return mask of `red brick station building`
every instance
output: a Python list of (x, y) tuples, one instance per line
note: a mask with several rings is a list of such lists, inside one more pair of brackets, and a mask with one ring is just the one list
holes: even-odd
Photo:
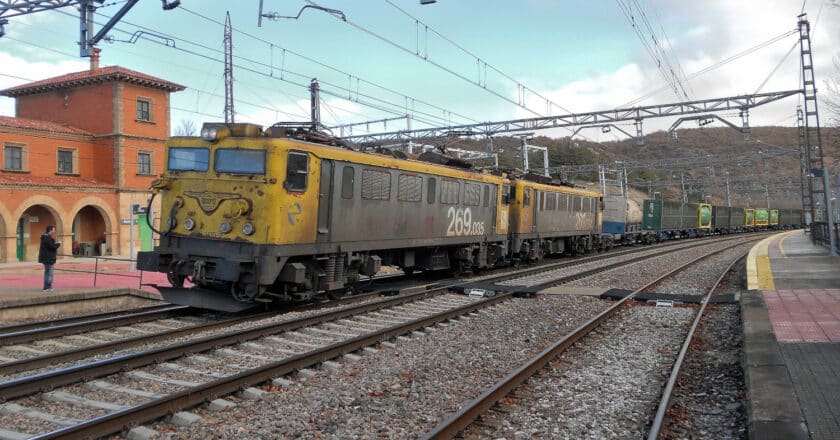
[[(90, 70), (63, 75), (2, 90), (0, 95), (15, 98), (16, 117), (0, 116), (0, 146), (3, 150), (0, 165), (0, 263), (37, 260), (40, 238), (48, 224), (56, 225), (61, 254), (129, 256), (131, 234), (135, 251), (152, 247), (152, 234), (141, 214), (133, 232), (129, 230), (132, 205), (146, 206), (150, 196), (149, 185), (162, 171), (165, 138), (170, 134), (169, 96), (171, 92), (184, 90), (183, 86), (118, 66), (100, 67), (93, 58)], [(157, 217), (158, 208), (152, 206), (152, 216)]]

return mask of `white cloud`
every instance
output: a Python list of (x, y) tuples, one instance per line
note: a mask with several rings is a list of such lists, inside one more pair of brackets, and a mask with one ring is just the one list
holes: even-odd
[[(24, 59), (0, 51), (0, 65), (4, 66), (3, 73), (0, 77), (0, 89), (5, 89), (30, 82), (84, 70), (89, 67), (87, 60), (58, 61), (54, 62), (30, 62)], [(9, 116), (14, 116), (14, 99), (2, 97), (0, 101), (0, 115)]]
[[(689, 76), (796, 27), (800, 5), (781, 0), (732, 2), (724, 0), (714, 0), (694, 3), (662, 1), (659, 7), (663, 23), (690, 23), (682, 33), (671, 31), (670, 42), (676, 56), (671, 62), (677, 71), (676, 57), (684, 73)], [(758, 93), (801, 89), (798, 32), (782, 40), (695, 77), (685, 84), (690, 98), (696, 100), (720, 98)], [(649, 96), (635, 105), (656, 105), (683, 101), (666, 84), (660, 71), (639, 41), (635, 62), (608, 72), (595, 72), (555, 90), (540, 90), (541, 94), (577, 113), (617, 108), (644, 96)], [(840, 53), (840, 32), (840, 8), (817, 10), (819, 4), (815, 3), (809, 16), (813, 46), (815, 72), (819, 83), (832, 71), (831, 58)], [(800, 103), (795, 96), (750, 110), (750, 126), (769, 125), (795, 125), (795, 107)], [(645, 119), (644, 132), (667, 129), (677, 118)], [(718, 115), (741, 126), (738, 110)], [(530, 108), (545, 108), (544, 101), (537, 98), (528, 100)], [(533, 115), (520, 110), (516, 117), (529, 118)], [(597, 130), (586, 130), (582, 134), (598, 136)], [(558, 136), (567, 136), (568, 130), (552, 133)], [(633, 132), (633, 125), (629, 123), (626, 131)], [(683, 123), (683, 127), (690, 127), (693, 123)], [(616, 138), (614, 131), (608, 138)]]

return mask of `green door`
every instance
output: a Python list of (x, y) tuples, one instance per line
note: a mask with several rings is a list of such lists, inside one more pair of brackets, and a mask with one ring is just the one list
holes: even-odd
[(16, 244), (16, 251), (17, 257), (19, 261), (24, 261), (25, 255), (24, 227), (25, 226), (24, 219), (20, 218), (17, 225)]
[(138, 232), (138, 237), (140, 244), (140, 251), (150, 251), (153, 249), (152, 232), (147, 222), (147, 214), (137, 214)]

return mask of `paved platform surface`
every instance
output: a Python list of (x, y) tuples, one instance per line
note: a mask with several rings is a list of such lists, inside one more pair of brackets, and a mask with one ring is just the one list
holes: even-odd
[(747, 263), (748, 293), (742, 296), (742, 313), (745, 341), (745, 370), (748, 399), (749, 437), (753, 439), (840, 439), (840, 257), (830, 257), (827, 249), (813, 244), (810, 237), (800, 229), (773, 235), (756, 245), (750, 253)]
[(169, 285), (164, 274), (147, 272), (131, 271), (129, 261), (111, 260), (97, 260), (93, 258), (64, 258), (56, 262), (52, 292), (43, 292), (43, 265), (32, 262), (10, 263), (0, 264), (0, 309), (32, 305), (58, 303), (63, 301), (97, 299), (112, 296), (124, 295), (130, 290), (132, 294), (152, 299), (159, 299), (156, 288), (140, 284), (156, 284)]

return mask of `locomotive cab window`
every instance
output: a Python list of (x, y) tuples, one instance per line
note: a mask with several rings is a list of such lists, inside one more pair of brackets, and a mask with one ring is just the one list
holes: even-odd
[(266, 163), (266, 150), (236, 149), (228, 148), (220, 149), (215, 150), (214, 163), (214, 170), (221, 173), (242, 174), (250, 175), (265, 174)]
[(207, 171), (209, 167), (209, 148), (183, 147), (174, 147), (169, 149), (168, 156), (168, 169), (172, 171)]
[(502, 189), (502, 199), (501, 201), (502, 205), (509, 205), (512, 199), (513, 201), (514, 199), (514, 188), (508, 185), (504, 185)]
[(523, 206), (530, 206), (531, 198), (531, 188), (525, 188), (524, 191), (523, 202)]
[(308, 154), (299, 152), (289, 151), (287, 158), (287, 167), (286, 178), (284, 186), (287, 191), (292, 191), (301, 192), (305, 191), (307, 187), (308, 167), (309, 159)]

